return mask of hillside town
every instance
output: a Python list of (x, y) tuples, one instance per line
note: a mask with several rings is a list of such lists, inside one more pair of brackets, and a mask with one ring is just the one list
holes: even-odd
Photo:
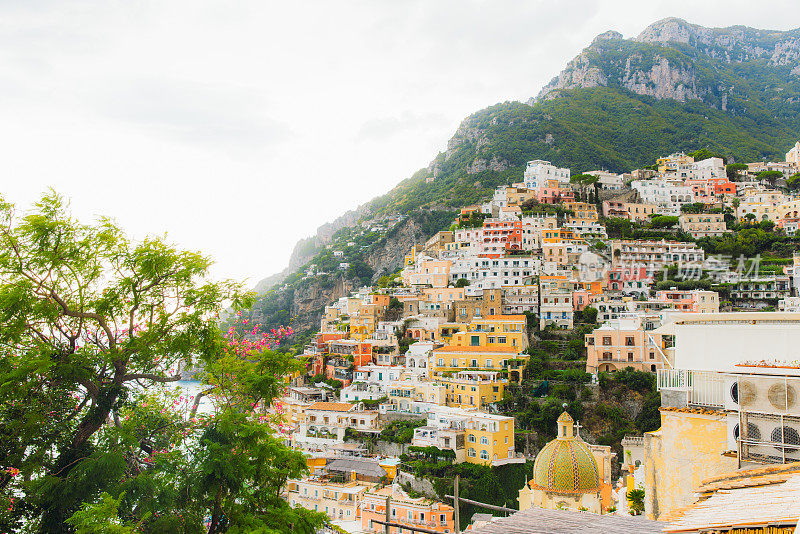
[[(731, 164), (712, 154), (670, 154), (649, 167), (620, 174), (599, 170), (576, 175), (541, 159), (529, 162), (519, 182), (500, 186), (486, 202), (461, 208), (451, 226), (409, 249), (401, 269), (328, 305), (311, 342), (302, 350), (308, 372), (294, 377), (281, 400), (273, 405), (284, 441), (305, 453), (310, 475), (290, 481), (283, 496), (291, 505), (326, 513), (335, 527), (345, 532), (509, 532), (517, 522), (591, 521), (593, 530), (615, 527), (633, 532), (795, 532), (800, 513), (800, 253), (794, 239), (800, 224), (800, 141), (778, 162)], [(653, 385), (655, 422), (645, 431), (602, 439), (579, 419), (575, 403), (597, 397), (622, 379)], [(468, 465), (459, 473), (494, 472), (514, 497), (502, 505), (470, 502), (469, 515), (458, 501), (458, 483), (441, 488), (442, 465)], [(513, 414), (521, 396), (543, 412), (548, 398), (565, 399), (537, 433)], [(775, 236), (762, 253), (738, 252), (743, 240)], [(330, 252), (344, 263), (344, 252), (333, 245)], [(321, 266), (309, 265), (307, 277), (318, 274)]]

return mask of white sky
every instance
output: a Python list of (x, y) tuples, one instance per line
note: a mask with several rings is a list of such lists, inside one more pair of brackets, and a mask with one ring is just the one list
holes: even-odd
[(528, 99), (599, 33), (613, 28), (630, 38), (657, 19), (675, 15), (706, 26), (746, 25), (784, 30), (800, 26), (795, 0), (753, 2), (749, 0), (591, 1), (422, 0), (302, 1), (102, 1), (0, 0), (0, 195), (26, 208), (49, 186), (68, 197), (78, 217), (112, 216), (133, 236), (165, 233), (183, 247), (202, 251), (216, 259), (215, 276), (248, 279), (250, 284), (285, 267), (294, 243), (324, 223), (386, 191), (433, 159), (466, 115), (500, 101)]

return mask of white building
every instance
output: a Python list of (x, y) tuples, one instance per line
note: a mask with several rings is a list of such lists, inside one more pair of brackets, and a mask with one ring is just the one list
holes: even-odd
[(675, 180), (655, 179), (653, 180), (638, 180), (631, 182), (631, 187), (639, 192), (642, 202), (646, 204), (652, 204), (658, 206), (660, 214), (678, 216), (681, 212), (681, 207), (686, 204), (692, 203), (694, 198), (694, 193), (690, 186), (683, 185), (681, 181)]
[(787, 297), (779, 300), (778, 305), (778, 311), (795, 313), (800, 312), (800, 297), (792, 296), (794, 297)]
[(528, 162), (524, 175), (523, 182), (526, 188), (531, 189), (538, 189), (545, 186), (547, 180), (555, 179), (563, 183), (569, 183), (570, 179), (570, 169), (566, 168), (559, 168), (553, 165), (549, 161), (537, 160)]
[(603, 190), (621, 190), (624, 186), (624, 181), (623, 176), (611, 172), (596, 170), (598, 171), (591, 171), (584, 173), (590, 175), (598, 177), (598, 183)]
[(408, 350), (405, 355), (405, 367), (407, 376), (413, 376), (417, 380), (429, 377), (428, 363), (429, 357), (433, 349), (439, 346), (432, 342), (420, 341), (410, 345)]
[(534, 256), (510, 256), (503, 258), (467, 257), (454, 260), (450, 270), (450, 280), (454, 283), (461, 278), (467, 279), (471, 284), (465, 288), (465, 294), (469, 296), (481, 295), (484, 289), (499, 289), (503, 287), (525, 285), (525, 278), (539, 274), (541, 270), (541, 258)]
[(354, 371), (354, 382), (360, 382), (377, 386), (381, 392), (385, 393), (389, 384), (400, 379), (405, 367), (400, 366), (385, 366), (372, 364), (360, 366)]
[(354, 403), (366, 400), (376, 400), (382, 398), (385, 394), (378, 385), (365, 383), (356, 381), (349, 386), (342, 388), (340, 392), (340, 402)]

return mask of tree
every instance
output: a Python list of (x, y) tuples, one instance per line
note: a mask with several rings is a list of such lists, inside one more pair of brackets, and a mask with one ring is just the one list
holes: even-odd
[[(134, 243), (108, 218), (90, 226), (72, 219), (62, 198), (49, 192), (25, 216), (18, 216), (13, 205), (0, 200), (0, 464), (11, 470), (0, 476), (0, 499), (4, 500), (0, 531), (18, 531), (21, 524), (40, 532), (67, 532), (102, 520), (122, 527), (142, 523), (144, 530), (201, 532), (206, 514), (218, 519), (209, 532), (220, 532), (223, 526), (280, 525), (290, 521), (308, 533), (322, 520), (314, 515), (299, 517), (277, 494), (286, 476), (300, 475), (305, 464), (301, 456), (285, 448), (254, 411), (272, 401), (284, 385), (283, 376), (293, 368), (288, 356), (268, 350), (287, 332), (260, 333), (257, 326), (238, 323), (224, 336), (217, 318), (225, 303), (239, 308), (253, 301), (238, 282), (208, 280), (209, 259), (199, 253), (181, 250), (157, 237)], [(164, 384), (179, 380), (181, 370), (204, 365), (208, 387), (201, 395), (213, 395), (217, 414), (195, 417), (200, 395), (194, 400), (164, 391)]]
[(595, 324), (597, 319), (598, 311), (595, 307), (587, 306), (582, 311), (584, 322), (591, 324)]
[(645, 491), (642, 489), (638, 488), (627, 492), (627, 499), (629, 503), (629, 507), (632, 515), (640, 515), (644, 510), (644, 503)]
[(734, 181), (738, 180), (740, 171), (744, 171), (748, 169), (748, 166), (745, 164), (728, 164), (726, 167), (726, 174), (729, 180)]
[(651, 217), (651, 224), (652, 228), (669, 228), (673, 227), (678, 224), (679, 220), (678, 216), (665, 216), (659, 215)]
[(727, 157), (723, 155), (704, 148), (703, 149), (699, 149), (687, 154), (693, 158), (694, 158), (694, 161), (701, 161), (709, 158), (716, 157), (723, 159), (723, 164), (727, 163)]
[(791, 191), (795, 191), (800, 189), (800, 173), (794, 173), (791, 177), (787, 178), (786, 182), (787, 188)]
[(783, 178), (783, 173), (779, 171), (764, 170), (758, 173), (757, 178), (762, 181), (765, 181), (774, 187), (778, 179)]
[(462, 288), (470, 285), (469, 280), (468, 280), (464, 278), (459, 278), (456, 282), (455, 287), (458, 288)]

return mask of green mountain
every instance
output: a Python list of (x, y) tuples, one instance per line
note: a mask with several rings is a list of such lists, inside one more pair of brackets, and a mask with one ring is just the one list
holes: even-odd
[[(602, 33), (533, 98), (526, 103), (506, 102), (489, 107), (466, 118), (449, 141), (446, 151), (437, 155), (432, 162), (386, 194), (357, 209), (358, 218), (340, 219), (335, 234), (321, 232), (303, 256), (304, 265), (331, 263), (327, 246), (346, 234), (348, 243), (363, 239), (371, 244), (356, 249), (345, 259), (361, 268), (323, 276), (320, 288), (312, 277), (302, 280), (302, 300), (296, 297), (300, 276), (282, 276), (285, 288), (267, 293), (255, 309), (275, 310), (289, 303), (291, 316), (303, 315), (302, 328), (312, 327), (329, 298), (339, 296), (349, 288), (398, 269), (407, 243), (427, 238), (447, 222), (441, 214), (488, 198), (496, 186), (520, 180), (527, 160), (544, 159), (577, 172), (599, 169), (621, 172), (653, 164), (656, 158), (675, 152), (704, 148), (727, 156), (732, 161), (782, 160), (786, 151), (800, 138), (800, 29), (782, 32), (742, 27), (708, 29), (677, 19), (664, 19), (648, 27), (636, 38), (624, 39), (617, 32)], [(388, 231), (389, 236), (370, 236), (365, 227), (396, 214), (416, 214)], [(272, 325), (272, 314), (255, 312), (253, 318)], [(432, 211), (435, 215), (420, 224), (419, 213)], [(333, 277), (342, 282), (333, 291)]]
[(648, 27), (637, 38), (625, 40), (617, 32), (602, 33), (528, 103), (508, 102), (489, 107), (466, 118), (448, 144), (447, 151), (438, 155), (431, 164), (370, 205), (378, 212), (405, 211), (427, 205), (462, 206), (486, 197), (494, 186), (520, 179), (526, 161), (542, 158), (577, 172), (604, 168), (618, 173), (653, 163), (656, 158), (680, 150), (689, 151), (704, 148), (724, 154), (736, 162), (780, 159), (800, 136), (800, 29), (783, 32), (753, 29), (741, 26), (719, 29), (704, 28), (678, 19), (664, 19)]

